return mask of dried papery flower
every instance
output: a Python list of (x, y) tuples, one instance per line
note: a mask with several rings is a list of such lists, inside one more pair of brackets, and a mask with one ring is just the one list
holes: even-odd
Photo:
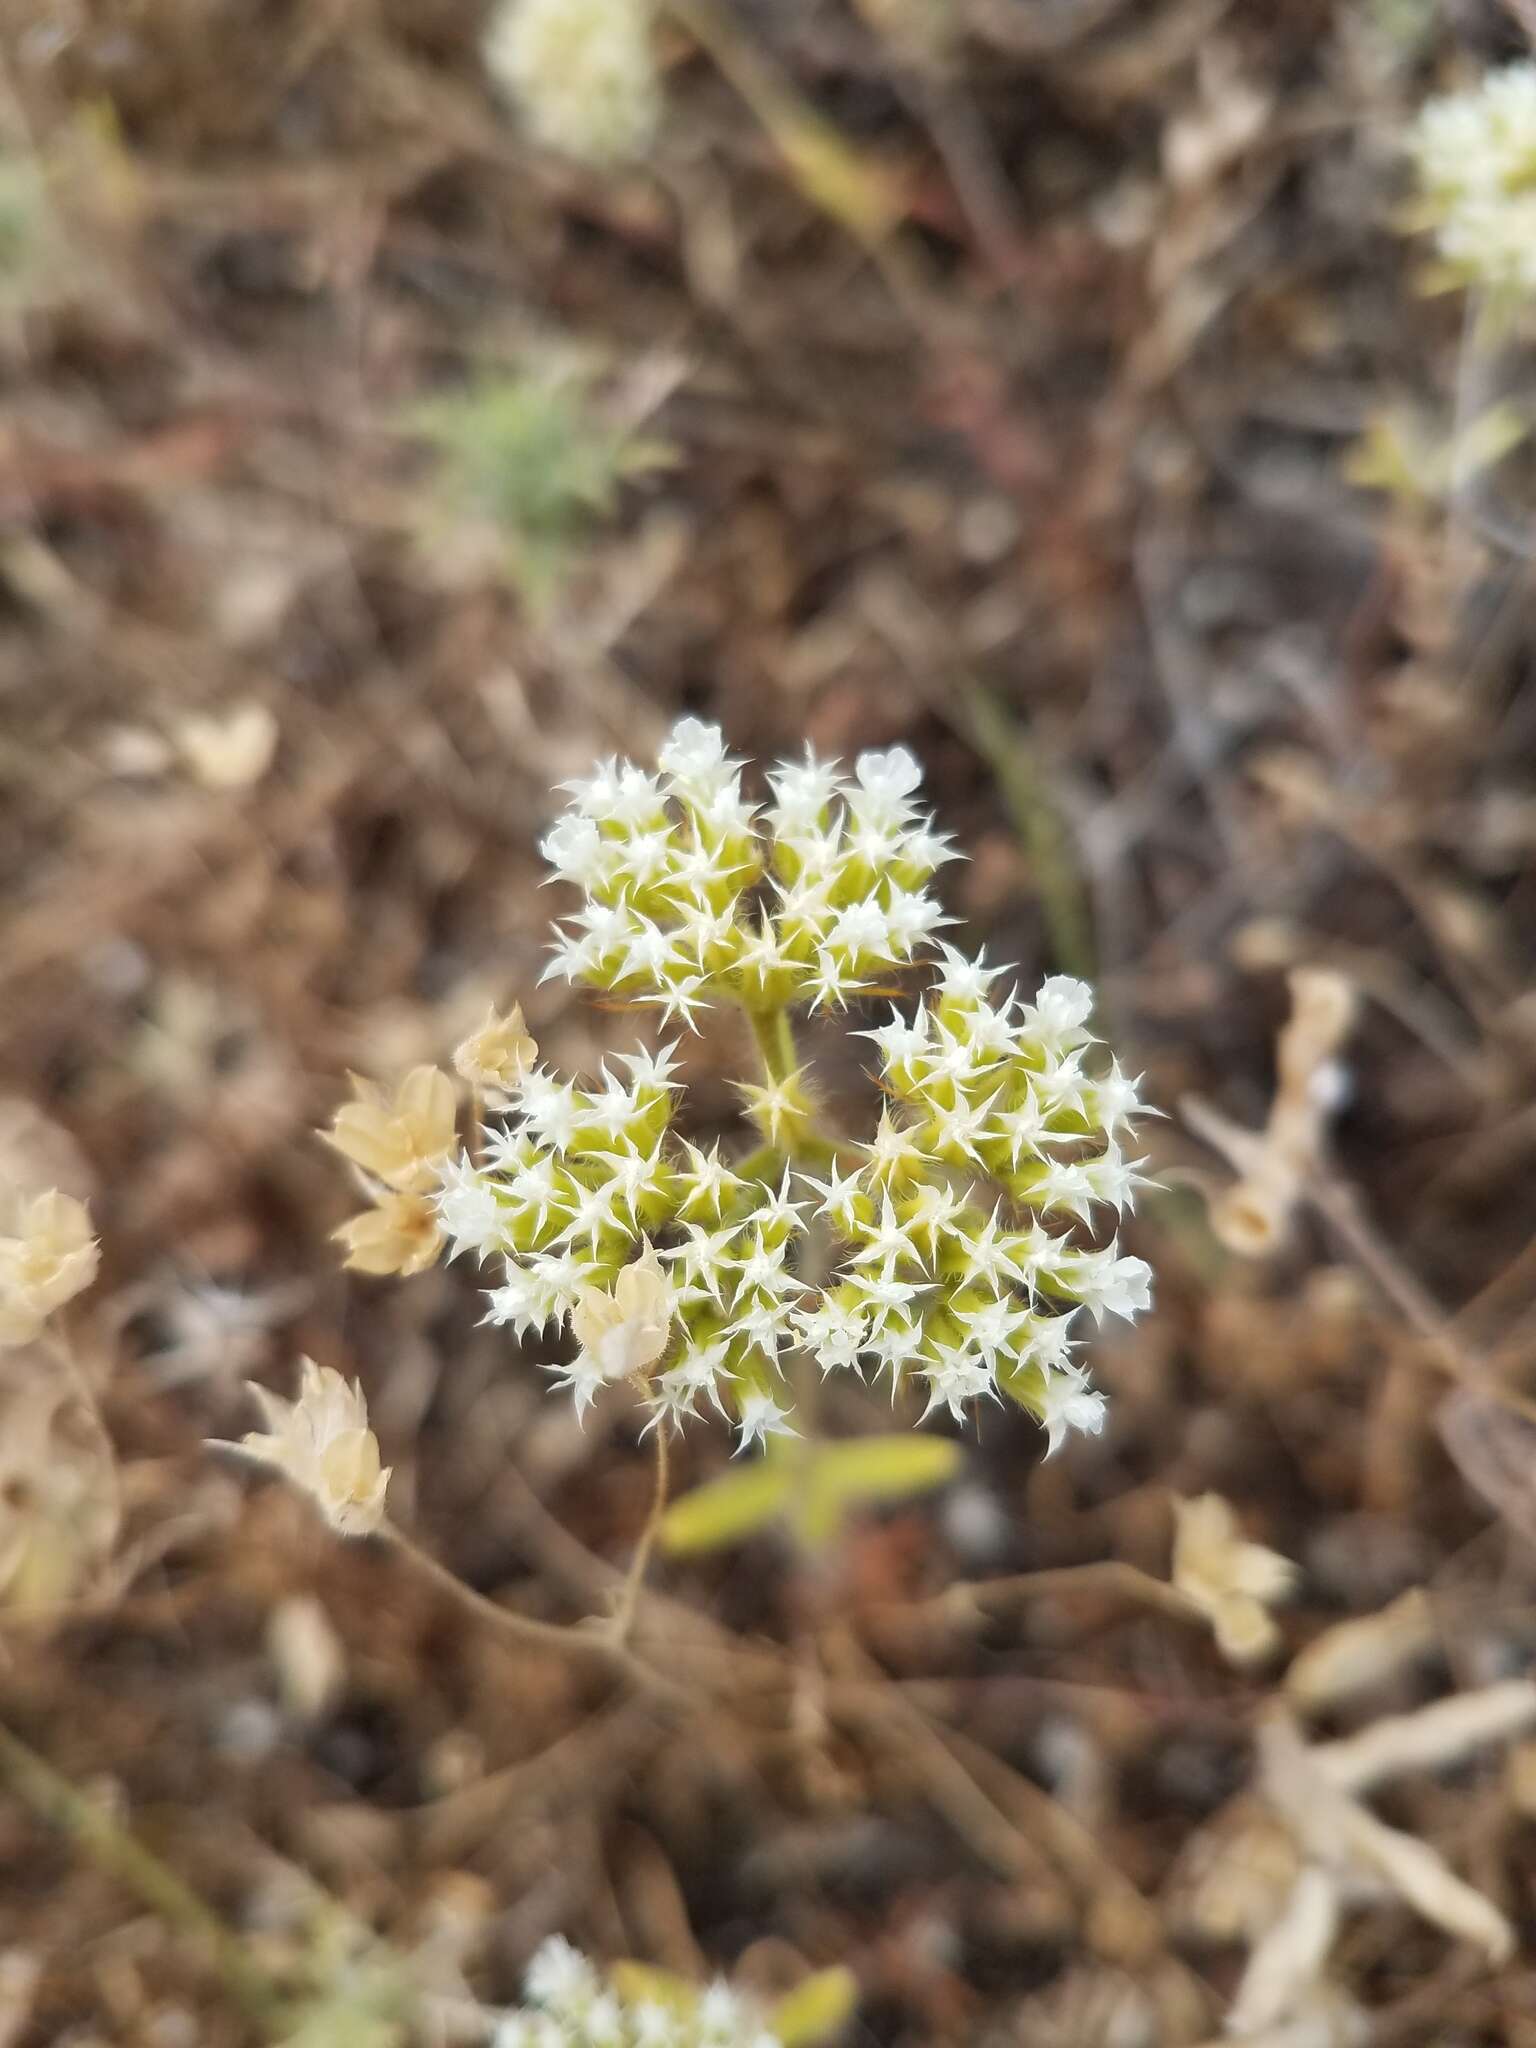
[(584, 1409), (599, 1386), (647, 1374), (665, 1354), (676, 1309), (676, 1296), (663, 1271), (653, 1248), (647, 1243), (640, 1257), (620, 1270), (611, 1292), (596, 1286), (579, 1288), (571, 1315), (572, 1330), (582, 1350), (568, 1371), (579, 1410)]
[(430, 1066), (419, 1066), (408, 1073), (392, 1096), (372, 1082), (353, 1076), (354, 1100), (336, 1111), (327, 1141), (372, 1178), (399, 1192), (429, 1193), (436, 1185), (438, 1164), (454, 1147), (457, 1135), (457, 1108), (453, 1084), (447, 1075)]
[(1260, 1661), (1275, 1649), (1280, 1635), (1268, 1607), (1290, 1595), (1298, 1576), (1295, 1565), (1277, 1552), (1241, 1538), (1232, 1505), (1213, 1492), (1191, 1499), (1175, 1499), (1176, 1530), (1172, 1574), (1173, 1584), (1209, 1618), (1221, 1654), (1240, 1666)]
[(408, 1278), (426, 1269), (437, 1260), (445, 1239), (434, 1202), (425, 1194), (383, 1191), (374, 1207), (361, 1213), (331, 1234), (346, 1247), (345, 1267), (375, 1276), (395, 1274)]
[(489, 1107), (504, 1108), (538, 1058), (538, 1044), (527, 1029), (521, 1005), (515, 1003), (510, 1012), (501, 1017), (492, 1007), (479, 1030), (460, 1044), (453, 1057), (456, 1071)]
[(1355, 992), (1345, 978), (1329, 969), (1297, 968), (1288, 977), (1293, 1010), (1276, 1044), (1277, 1088), (1264, 1131), (1243, 1130), (1202, 1101), (1190, 1097), (1183, 1106), (1191, 1127), (1236, 1168), (1240, 1178), (1211, 1203), (1212, 1228), (1228, 1248), (1246, 1256), (1263, 1256), (1283, 1242), (1302, 1191), (1321, 1165), (1329, 1121), (1341, 1099), (1344, 1081), (1336, 1059), (1354, 1020)]
[(1504, 1915), (1486, 1898), (1463, 1881), (1425, 1841), (1380, 1821), (1345, 1790), (1327, 1766), (1324, 1752), (1307, 1748), (1291, 1719), (1279, 1711), (1268, 1717), (1259, 1730), (1260, 1781), (1265, 1795), (1291, 1829), (1309, 1865), (1323, 1869), (1357, 1895), (1384, 1891), (1398, 1896), (1446, 1933), (1480, 1947), (1493, 1964), (1506, 1959), (1514, 1948), (1514, 1932)]
[(598, 166), (642, 155), (653, 139), (660, 117), (661, 93), (651, 41), (652, 9), (648, 0), (503, 0), (491, 17), (484, 44), (485, 67), (492, 80), (514, 101), (534, 139), (547, 148)]
[(268, 706), (249, 701), (217, 714), (188, 714), (178, 721), (171, 736), (197, 780), (210, 790), (225, 791), (249, 787), (260, 781), (271, 765), (279, 738), (278, 720)]
[(1313, 1711), (1329, 1708), (1394, 1676), (1407, 1664), (1422, 1658), (1439, 1640), (1432, 1603), (1422, 1589), (1412, 1588), (1375, 1614), (1347, 1619), (1324, 1631), (1294, 1658), (1285, 1673), (1285, 1693), (1296, 1707)]
[(93, 1233), (89, 1212), (84, 1203), (54, 1188), (20, 1204), (13, 1215), (11, 1234), (0, 1236), (0, 1349), (34, 1342), (52, 1314), (92, 1284), (99, 1262), (99, 1247)]
[(367, 1407), (359, 1385), (348, 1384), (337, 1371), (302, 1359), (298, 1400), (290, 1402), (251, 1381), (250, 1390), (270, 1428), (267, 1433), (249, 1433), (233, 1448), (279, 1471), (312, 1497), (339, 1535), (358, 1536), (375, 1532), (382, 1524), (389, 1468), (381, 1468), (380, 1445), (368, 1425)]

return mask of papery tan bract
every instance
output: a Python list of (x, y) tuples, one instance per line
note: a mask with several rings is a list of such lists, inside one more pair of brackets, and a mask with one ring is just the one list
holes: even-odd
[(424, 1065), (410, 1071), (392, 1096), (375, 1083), (353, 1076), (355, 1099), (337, 1110), (326, 1140), (372, 1178), (401, 1193), (428, 1193), (435, 1185), (437, 1164), (454, 1148), (457, 1134), (457, 1105), (452, 1080), (439, 1069)]
[(345, 1267), (374, 1276), (393, 1275), (412, 1277), (435, 1263), (445, 1241), (435, 1207), (425, 1195), (384, 1190), (376, 1204), (336, 1230), (332, 1237), (346, 1247)]
[(610, 1291), (590, 1286), (579, 1291), (572, 1314), (572, 1329), (583, 1351), (593, 1357), (605, 1380), (614, 1381), (647, 1371), (665, 1354), (677, 1297), (661, 1268), (654, 1248), (648, 1242), (641, 1256), (623, 1268)]
[(515, 1004), (504, 1017), (491, 1008), (483, 1025), (455, 1049), (454, 1066), (459, 1075), (491, 1106), (503, 1108), (539, 1056), (537, 1042), (528, 1031), (521, 1004)]
[(338, 1372), (303, 1358), (298, 1399), (290, 1402), (253, 1382), (247, 1384), (270, 1428), (267, 1433), (248, 1433), (235, 1448), (279, 1471), (312, 1496), (338, 1534), (369, 1535), (382, 1524), (389, 1469), (382, 1467), (378, 1442), (368, 1424), (366, 1404), (359, 1385), (347, 1383)]
[(23, 1204), (14, 1217), (12, 1234), (0, 1237), (0, 1349), (30, 1343), (39, 1335), (50, 1316), (92, 1283), (99, 1263), (99, 1253), (86, 1204), (53, 1188)]

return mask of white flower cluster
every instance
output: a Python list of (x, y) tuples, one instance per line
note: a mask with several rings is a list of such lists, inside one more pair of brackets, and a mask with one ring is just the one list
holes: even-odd
[(686, 718), (675, 727), (659, 756), (660, 775), (613, 760), (571, 785), (572, 806), (542, 843), (554, 872), (583, 891), (584, 906), (560, 937), (549, 973), (651, 1004), (692, 1026), (698, 1009), (725, 998), (763, 1012), (787, 1005), (838, 1006), (911, 962), (946, 919), (927, 884), (952, 851), (912, 801), (921, 773), (905, 748), (860, 755), (851, 782), (811, 753), (770, 773), (772, 800), (762, 813), (743, 797), (738, 769), (714, 726)]
[(867, 1364), (899, 1381), (914, 1373), (928, 1389), (928, 1411), (945, 1405), (958, 1420), (973, 1399), (1006, 1394), (1042, 1419), (1053, 1451), (1068, 1428), (1098, 1431), (1105, 1404), (1073, 1357), (1072, 1325), (1079, 1312), (1132, 1318), (1149, 1304), (1150, 1270), (1141, 1259), (1121, 1256), (1116, 1242), (1088, 1249), (1072, 1233), (1101, 1209), (1127, 1211), (1143, 1178), (1121, 1145), (1140, 1106), (1135, 1086), (1112, 1060), (1097, 1074), (1086, 1070), (1092, 990), (1067, 976), (1046, 981), (1032, 1004), (988, 999), (997, 972), (945, 948), (943, 972), (910, 1023), (895, 1010), (889, 1023), (867, 1033), (882, 1053), (882, 1085), (891, 1103), (857, 1164), (809, 1183), (820, 1197), (818, 1213), (851, 1249), (846, 1268), (813, 1308), (794, 1317), (797, 1337), (826, 1370)]
[(517, 104), (531, 133), (542, 145), (583, 162), (600, 165), (643, 155), (654, 137), (661, 111), (661, 92), (651, 41), (650, 0), (503, 0), (489, 21), (483, 53), (490, 78)]
[[(490, 1294), (489, 1320), (526, 1332), (570, 1323), (582, 1346), (574, 1359), (556, 1369), (583, 1414), (602, 1386), (643, 1374), (658, 1414), (677, 1421), (693, 1413), (702, 1394), (723, 1413), (722, 1391), (728, 1387), (744, 1443), (783, 1425), (777, 1364), (780, 1345), (791, 1341), (789, 1311), (807, 1292), (794, 1273), (792, 1256), (808, 1203), (791, 1201), (787, 1165), (776, 1180), (736, 1173), (718, 1154), (672, 1138), (670, 1128), (676, 1083), (671, 1047), (622, 1057), (623, 1075), (605, 1069), (600, 1088), (581, 1089), (534, 1065), (518, 1079), (508, 1125), (490, 1131), (484, 1166), (462, 1155), (445, 1166), (437, 1207), (456, 1252), (505, 1256), (507, 1280)], [(664, 1232), (673, 1240), (658, 1254), (651, 1241)], [(671, 1345), (672, 1360), (653, 1373)]]
[(1522, 61), (1488, 73), (1473, 87), (1430, 99), (1421, 110), (1409, 140), (1421, 192), (1418, 224), (1434, 230), (1439, 254), (1448, 271), (1458, 280), (1522, 298), (1536, 291), (1536, 62)]
[[(603, 1386), (627, 1379), (643, 1388), (657, 1422), (679, 1426), (704, 1401), (735, 1420), (743, 1445), (792, 1429), (785, 1355), (803, 1349), (823, 1368), (889, 1373), (893, 1389), (914, 1382), (958, 1419), (976, 1398), (1008, 1396), (1038, 1416), (1054, 1449), (1067, 1429), (1099, 1430), (1104, 1406), (1073, 1354), (1075, 1317), (1134, 1316), (1149, 1300), (1149, 1268), (1079, 1234), (1100, 1211), (1130, 1208), (1141, 1177), (1122, 1145), (1139, 1107), (1135, 1083), (1092, 1050), (1090, 989), (1066, 977), (1047, 980), (1032, 1003), (991, 999), (997, 971), (941, 945), (938, 979), (910, 1021), (899, 1011), (867, 1035), (880, 1051), (886, 1107), (868, 1143), (827, 1138), (797, 1069), (743, 1091), (765, 1145), (733, 1163), (674, 1137), (675, 1047), (627, 1056), (592, 1089), (561, 1081), (535, 1062), (531, 1039), (506, 1072), (507, 1123), (487, 1130), (483, 1163), (462, 1154), (441, 1166), (436, 1215), (456, 1250), (506, 1260), (506, 1281), (491, 1293), (490, 1319), (522, 1333), (570, 1324), (580, 1349), (558, 1372), (583, 1413)], [(738, 932), (737, 898), (762, 867), (735, 772), (715, 730), (685, 720), (662, 754), (666, 785), (628, 765), (604, 767), (554, 837), (569, 871), (576, 827), (589, 852), (588, 883), (610, 887), (615, 854), (629, 864), (611, 908), (670, 941), (679, 921), (661, 922), (665, 903)], [(798, 896), (797, 862), (813, 865), (834, 927), (851, 900), (882, 914), (938, 844), (909, 804), (915, 771), (901, 754), (863, 757), (851, 788), (827, 765), (778, 772), (771, 855), (782, 903)], [(783, 938), (784, 910), (761, 927), (779, 951), (769, 979), (696, 943), (686, 977), (692, 992), (781, 1005), (848, 967), (848, 949), (831, 936)], [(834, 1269), (821, 1287), (802, 1278), (801, 1240), (816, 1226), (835, 1243)], [(652, 995), (661, 984), (622, 970), (604, 984)], [(648, 837), (657, 840), (656, 873), (633, 856)], [(593, 973), (615, 975), (611, 959), (588, 956)], [(859, 955), (840, 1000), (867, 970)]]
[(561, 1937), (552, 1937), (534, 1955), (523, 1986), (528, 2008), (502, 2016), (492, 2038), (492, 2048), (779, 2048), (778, 2038), (762, 2024), (747, 2001), (720, 1982), (710, 1986), (685, 2011), (673, 2002), (625, 2000), (609, 1987), (589, 1960)]

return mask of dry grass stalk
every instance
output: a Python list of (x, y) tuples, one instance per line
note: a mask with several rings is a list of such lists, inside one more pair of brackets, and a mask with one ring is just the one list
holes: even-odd
[(1339, 1102), (1340, 1076), (1335, 1062), (1353, 1021), (1356, 1000), (1351, 985), (1336, 971), (1318, 968), (1296, 968), (1289, 974), (1292, 1010), (1276, 1044), (1277, 1085), (1268, 1120), (1260, 1133), (1243, 1129), (1197, 1098), (1186, 1098), (1182, 1108), (1191, 1127), (1236, 1168), (1240, 1178), (1211, 1203), (1211, 1225), (1223, 1244), (1242, 1255), (1257, 1257), (1273, 1251), (1284, 1240), (1298, 1204), (1323, 1157), (1329, 1118)]

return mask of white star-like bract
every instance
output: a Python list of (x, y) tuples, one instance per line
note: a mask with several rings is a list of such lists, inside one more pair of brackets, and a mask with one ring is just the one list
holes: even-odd
[(499, 2015), (490, 2037), (491, 2048), (782, 2048), (759, 2007), (720, 1979), (695, 1992), (683, 1986), (668, 1990), (664, 2002), (617, 1979), (611, 1986), (589, 1959), (560, 1936), (552, 1936), (536, 1952), (524, 1977), (523, 2006)]

